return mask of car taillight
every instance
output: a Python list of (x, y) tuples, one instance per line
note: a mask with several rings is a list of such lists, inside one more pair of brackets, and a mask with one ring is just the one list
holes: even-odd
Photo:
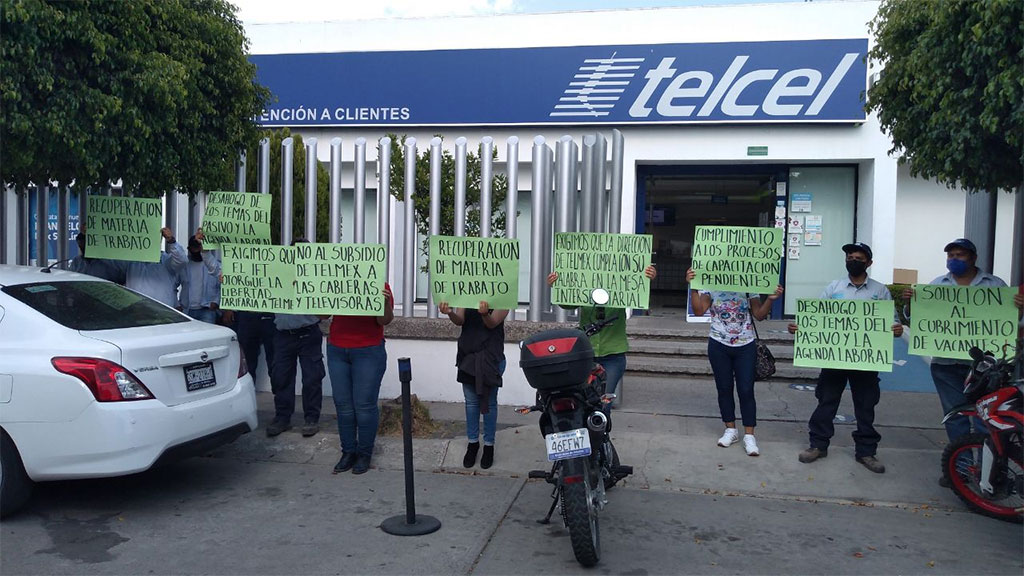
[(557, 398), (552, 401), (552, 409), (556, 412), (564, 412), (573, 410), (577, 407), (573, 398)]
[(72, 357), (56, 357), (51, 360), (52, 365), (60, 372), (76, 377), (84, 383), (99, 402), (110, 402), (152, 399), (153, 395), (140, 381), (125, 368), (109, 360), (94, 358)]
[(248, 371), (247, 363), (243, 351), (239, 349), (240, 358), (238, 371), (237, 378), (243, 377)]

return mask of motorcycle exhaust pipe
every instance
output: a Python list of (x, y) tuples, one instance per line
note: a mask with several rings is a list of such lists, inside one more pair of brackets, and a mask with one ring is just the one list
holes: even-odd
[(595, 411), (588, 417), (587, 426), (590, 431), (597, 432), (604, 432), (607, 427), (608, 420), (605, 414), (600, 411)]

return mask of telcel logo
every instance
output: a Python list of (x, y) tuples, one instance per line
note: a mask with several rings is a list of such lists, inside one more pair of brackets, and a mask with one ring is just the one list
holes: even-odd
[[(765, 115), (784, 117), (806, 116), (811, 117), (818, 115), (860, 54), (853, 52), (844, 55), (822, 85), (823, 72), (812, 68), (794, 69), (779, 75), (779, 69), (755, 69), (740, 75), (749, 55), (737, 55), (717, 83), (713, 74), (703, 70), (690, 70), (680, 73), (674, 68), (675, 57), (662, 58), (658, 66), (645, 74), (646, 83), (627, 113), (634, 118), (648, 118), (654, 109), (661, 117), (674, 118), (693, 117), (695, 112), (697, 118), (710, 117), (718, 107), (722, 114), (732, 117), (752, 117), (761, 109)], [(760, 104), (741, 104), (741, 96), (754, 82), (775, 82)], [(794, 103), (792, 98), (806, 98), (810, 102)], [(781, 98), (787, 98), (789, 103), (780, 103)], [(662, 88), (665, 79), (670, 81)]]

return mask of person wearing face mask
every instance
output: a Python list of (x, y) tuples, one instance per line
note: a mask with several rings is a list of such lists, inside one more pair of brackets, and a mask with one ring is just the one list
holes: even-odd
[(187, 250), (188, 260), (179, 273), (179, 282), (181, 287), (179, 295), (179, 309), (194, 319), (213, 324), (217, 322), (219, 308), (221, 263), (215, 252), (203, 249), (204, 236), (201, 227), (188, 241)]
[[(834, 433), (833, 421), (838, 410), (843, 392), (849, 382), (857, 426), (852, 435), (855, 443), (855, 459), (873, 473), (885, 473), (885, 465), (876, 458), (877, 446), (881, 438), (873, 425), (875, 407), (881, 398), (877, 371), (868, 371), (844, 369), (821, 369), (815, 392), (818, 404), (809, 421), (809, 448), (799, 454), (799, 462), (810, 463), (827, 456), (830, 440)], [(867, 270), (872, 265), (872, 251), (868, 245), (858, 242), (842, 246), (842, 250), (846, 253), (846, 268), (849, 276), (834, 281), (827, 286), (819, 298), (827, 299), (892, 300), (889, 290), (885, 285), (868, 277)], [(894, 338), (903, 334), (903, 326), (896, 321), (892, 327)], [(789, 333), (796, 333), (798, 329), (797, 323), (789, 323)]]
[[(958, 238), (947, 244), (944, 249), (947, 257), (946, 265), (948, 273), (934, 279), (930, 284), (935, 285), (991, 287), (1005, 287), (1006, 283), (1001, 278), (985, 272), (976, 266), (977, 250), (973, 242), (965, 238)], [(934, 357), (931, 363), (930, 369), (935, 387), (944, 413), (948, 413), (953, 407), (966, 403), (963, 391), (964, 381), (970, 369), (971, 361), (947, 358)], [(945, 426), (950, 443), (971, 432), (971, 421), (965, 416), (957, 415), (946, 421)], [(911, 286), (903, 290), (904, 314), (909, 319), (911, 311), (910, 304), (915, 292)], [(1024, 307), (1024, 297), (1019, 293), (1014, 296), (1014, 302), (1018, 308)], [(940, 484), (945, 485), (944, 477), (940, 477)], [(979, 424), (975, 426), (983, 431), (983, 426)]]

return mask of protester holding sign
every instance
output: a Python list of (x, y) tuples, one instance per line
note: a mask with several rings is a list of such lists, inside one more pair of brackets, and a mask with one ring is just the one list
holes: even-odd
[(187, 261), (185, 249), (178, 244), (170, 228), (165, 227), (161, 229), (161, 234), (165, 241), (165, 251), (160, 254), (159, 261), (155, 262), (128, 262), (126, 270), (126, 287), (149, 297), (173, 308), (178, 306), (177, 290), (179, 273), (184, 267)]
[[(593, 323), (614, 319), (599, 332), (593, 335), (589, 339), (594, 351), (594, 360), (606, 370), (606, 393), (615, 394), (626, 368), (626, 353), (629, 347), (626, 332), (626, 309), (603, 306), (579, 306), (579, 326), (583, 328)], [(653, 280), (658, 275), (653, 265), (647, 265), (643, 272), (646, 279)], [(558, 272), (551, 272), (547, 278), (548, 287), (555, 287), (559, 277)], [(567, 309), (576, 309), (565, 305), (560, 305)]]
[[(944, 249), (946, 253), (948, 273), (933, 280), (929, 285), (940, 286), (1005, 287), (1006, 283), (1000, 278), (981, 270), (976, 266), (977, 250), (973, 242), (965, 238), (959, 238), (947, 244)], [(970, 369), (971, 360), (953, 358), (953, 353), (949, 357), (933, 356), (930, 368), (936, 390), (944, 413), (948, 413), (953, 407), (967, 403), (963, 394), (964, 381)], [(945, 423), (948, 439), (952, 442), (971, 431), (971, 423), (967, 417), (957, 414)], [(917, 294), (911, 286), (903, 291), (905, 317), (909, 319), (911, 314), (911, 303)], [(1024, 307), (1024, 297), (1019, 293), (1014, 295), (1013, 302), (1019, 308)]]
[(181, 287), (179, 295), (180, 309), (192, 318), (213, 324), (217, 323), (219, 309), (221, 262), (219, 257), (212, 251), (203, 249), (204, 234), (201, 228), (189, 239), (187, 251), (189, 260), (180, 273), (179, 280)]
[(333, 398), (337, 413), (342, 456), (333, 469), (334, 474), (352, 470), (353, 474), (363, 474), (369, 469), (379, 422), (378, 398), (383, 377), (386, 370), (387, 357), (383, 328), (394, 319), (394, 301), (390, 286), (385, 282), (383, 289), (383, 312), (380, 316), (357, 315), (335, 315), (332, 319), (328, 340), (327, 353)]
[[(783, 286), (777, 285), (774, 292), (762, 300), (749, 292), (690, 290), (690, 299), (694, 314), (701, 317), (711, 309), (711, 326), (708, 344), (708, 359), (711, 364), (716, 384), (721, 417), (726, 427), (725, 431), (718, 441), (718, 446), (727, 447), (740, 440), (736, 427), (734, 388), (739, 398), (742, 418), (745, 431), (743, 442), (747, 456), (759, 456), (759, 451), (754, 433), (756, 425), (756, 404), (754, 392), (756, 349), (753, 319), (762, 320), (767, 317), (773, 304), (783, 293)], [(696, 273), (693, 269), (688, 269), (686, 275), (687, 283), (694, 280)]]
[(480, 301), (477, 309), (450, 307), (446, 301), (439, 304), (439, 312), (447, 315), (454, 324), (462, 327), (458, 342), (456, 361), (457, 379), (463, 386), (465, 401), (468, 445), (463, 462), (465, 468), (470, 468), (475, 464), (479, 448), (480, 419), (482, 414), (484, 423), (484, 448), (480, 463), (482, 469), (489, 469), (493, 464), (497, 417), (497, 397), (506, 363), (504, 353), (504, 321), (509, 313), (508, 309), (497, 310), (491, 309), (487, 301)]
[(76, 237), (76, 243), (80, 253), (69, 262), (69, 270), (79, 273), (86, 274), (123, 285), (125, 284), (126, 267), (124, 262), (86, 256), (86, 237), (84, 225)]
[[(810, 447), (799, 454), (799, 462), (810, 463), (827, 456), (831, 438), (834, 434), (834, 419), (838, 411), (843, 391), (849, 382), (857, 426), (852, 435), (855, 443), (855, 459), (873, 473), (885, 473), (885, 466), (876, 457), (877, 446), (882, 436), (873, 428), (874, 410), (880, 399), (879, 379), (876, 371), (848, 369), (821, 369), (815, 393), (818, 404), (809, 421)], [(890, 300), (891, 294), (886, 286), (868, 277), (867, 270), (872, 264), (872, 251), (868, 245), (858, 242), (844, 245), (842, 249), (846, 254), (846, 268), (849, 276), (834, 281), (827, 286), (821, 295), (821, 299)], [(892, 332), (895, 337), (902, 336), (903, 326), (897, 322), (892, 325)], [(788, 332), (796, 334), (798, 328), (797, 323), (790, 323)]]

